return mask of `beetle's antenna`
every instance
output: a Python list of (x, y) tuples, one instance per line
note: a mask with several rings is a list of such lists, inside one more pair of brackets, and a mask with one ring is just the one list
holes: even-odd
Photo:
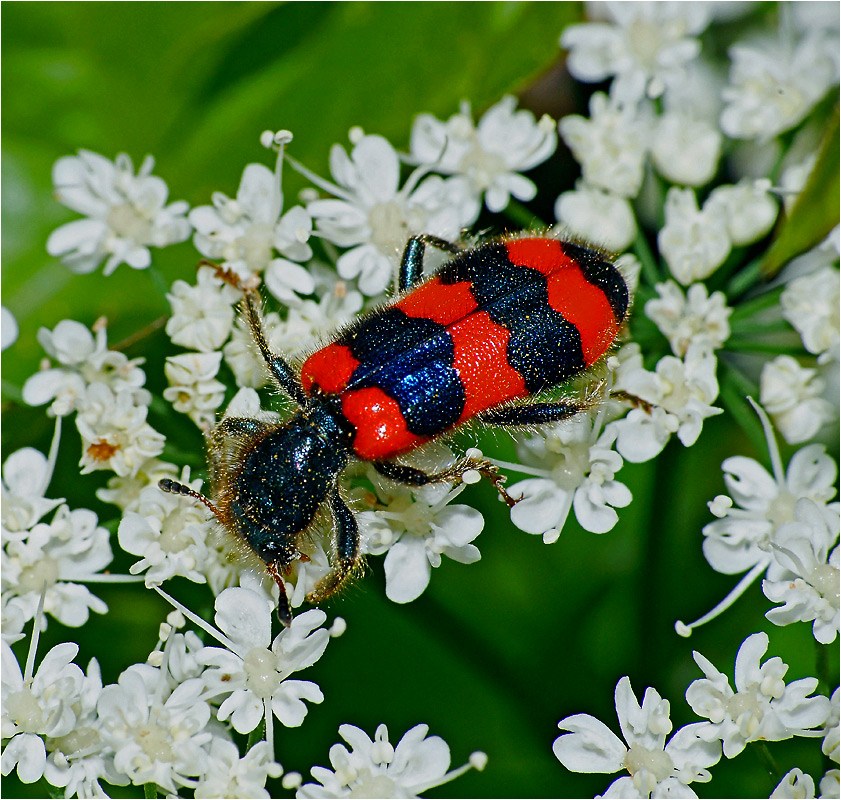
[(184, 496), (188, 496), (200, 502), (208, 508), (220, 522), (225, 523), (220, 511), (215, 506), (206, 496), (184, 484), (168, 479), (161, 479), (158, 483), (159, 488), (163, 491)]

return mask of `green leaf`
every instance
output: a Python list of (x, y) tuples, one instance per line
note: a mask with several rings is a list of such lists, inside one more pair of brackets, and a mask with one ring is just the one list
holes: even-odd
[(839, 109), (837, 104), (829, 118), (816, 163), (804, 188), (762, 262), (761, 271), (767, 277), (774, 277), (787, 262), (819, 244), (839, 222), (839, 195), (841, 188), (839, 177)]
[(727, 361), (722, 361), (726, 368), (721, 381), (720, 396), (720, 402), (742, 430), (763, 463), (770, 464), (767, 445), (761, 422), (748, 400), (748, 397), (758, 398), (758, 386)]

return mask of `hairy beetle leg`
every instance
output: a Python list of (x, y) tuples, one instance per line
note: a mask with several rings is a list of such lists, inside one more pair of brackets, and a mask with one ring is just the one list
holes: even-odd
[(268, 573), (274, 580), (278, 586), (280, 591), (276, 612), (279, 620), (283, 626), (288, 628), (291, 624), (292, 620), (292, 614), (283, 577), (279, 571), (277, 562), (266, 563), (266, 569)]
[(334, 489), (328, 498), (330, 507), (334, 520), (333, 553), (333, 569), (315, 587), (307, 597), (308, 602), (317, 603), (329, 597), (338, 591), (353, 572), (360, 560), (360, 544), (358, 524), (352, 511)]
[(505, 489), (504, 485), (507, 479), (493, 463), (483, 457), (478, 457), (467, 455), (451, 467), (438, 473), (427, 473), (413, 467), (386, 461), (376, 461), (372, 464), (379, 473), (392, 480), (412, 486), (421, 486), (438, 482), (450, 482), (456, 484), (465, 482), (470, 483), (475, 482), (464, 478), (468, 473), (475, 472), (488, 479), (509, 507), (513, 507), (521, 498), (512, 498)]

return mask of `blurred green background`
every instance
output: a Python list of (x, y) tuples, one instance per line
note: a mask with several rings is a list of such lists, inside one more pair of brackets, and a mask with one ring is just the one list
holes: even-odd
[[(47, 451), (53, 425), (42, 410), (22, 407), (19, 389), (44, 355), (34, 338), (38, 328), (72, 317), (89, 325), (105, 314), (111, 343), (118, 343), (169, 311), (151, 273), (121, 266), (112, 277), (72, 274), (44, 251), (49, 232), (75, 216), (51, 199), (50, 167), (60, 157), (86, 147), (110, 158), (127, 151), (137, 165), (150, 152), (174, 199), (204, 205), (215, 189), (234, 195), (245, 163), (272, 160), (257, 140), (263, 129), (289, 128), (296, 135), (290, 153), (326, 177), (329, 147), (357, 124), (405, 149), (414, 115), (427, 111), (446, 119), (468, 98), (477, 115), (505, 93), (514, 92), (538, 114), (585, 113), (590, 88), (572, 83), (563, 71), (558, 38), (565, 25), (583, 18), (577, 3), (45, 3), (2, 4), (3, 302), (20, 322), (20, 341), (3, 354), (3, 457), (27, 444)], [(701, 527), (711, 519), (705, 503), (724, 490), (719, 463), (737, 452), (768, 462), (724, 415), (706, 422), (700, 443), (688, 451), (675, 442), (651, 465), (625, 465), (619, 477), (635, 495), (613, 532), (600, 536), (581, 531), (571, 517), (558, 543), (551, 547), (515, 529), (490, 488), (474, 486), (461, 497), (486, 515), (481, 562), (469, 567), (445, 560), (423, 597), (406, 607), (385, 600), (381, 559), (373, 559), (367, 575), (326, 610), (347, 620), (348, 630), (303, 677), (318, 682), (326, 696), (298, 729), (277, 728), (277, 757), (288, 771), (324, 765), (341, 723), (353, 723), (372, 735), (378, 723), (387, 722), (392, 743), (419, 721), (449, 742), (455, 767), (477, 748), (489, 753), (488, 768), (428, 793), (432, 797), (577, 797), (605, 791), (612, 776), (569, 774), (551, 754), (559, 718), (578, 712), (593, 713), (617, 731), (612, 688), (627, 673), (639, 698), (649, 685), (671, 700), (674, 728), (696, 720), (682, 698), (689, 681), (701, 676), (690, 655), (694, 647), (727, 672), (744, 637), (760, 629), (771, 632), (772, 652), (790, 663), (789, 680), (815, 673), (816, 648), (808, 625), (775, 629), (762, 616), (768, 605), (756, 584), (731, 611), (686, 642), (673, 633), (674, 619), (692, 620), (713, 606), (736, 581), (712, 571), (701, 556)], [(133, 662), (145, 660), (169, 607), (157, 596), (134, 585), (98, 588), (111, 611), (77, 631), (51, 621), (38, 653), (63, 640), (79, 641), (81, 665), (96, 655), (108, 683)], [(94, 498), (108, 475), (78, 476), (78, 434), (66, 424), (58, 466), (49, 494), (96, 510), (103, 524), (116, 531), (115, 511)], [(719, 764), (710, 785), (693, 785), (701, 796), (767, 796), (776, 783), (750, 751), (734, 763)], [(564, 149), (540, 174), (542, 201), (531, 210), (548, 221), (553, 201), (578, 175)], [(154, 264), (167, 283), (193, 276), (198, 255), (189, 242), (153, 253)], [(126, 351), (130, 357), (145, 356), (149, 388), (160, 393), (169, 341), (159, 331)], [(822, 775), (814, 744), (802, 739), (771, 746), (782, 773), (794, 766)], [(166, 588), (209, 619), (212, 611), (205, 589), (174, 580)], [(13, 775), (3, 781), (4, 796), (41, 797), (53, 791), (45, 782), (23, 787)], [(177, 443), (201, 464), (201, 436), (182, 424)], [(507, 436), (490, 434), (481, 445), (491, 455), (514, 457)], [(304, 183), (288, 169), (284, 181), (289, 207)], [(151, 424), (170, 434), (173, 418), (152, 407)], [(118, 556), (111, 570), (124, 573), (134, 559)], [(127, 787), (114, 796), (141, 796), (142, 789)], [(14, 647), (22, 664), (29, 640)], [(476, 441), (464, 434), (459, 446)]]

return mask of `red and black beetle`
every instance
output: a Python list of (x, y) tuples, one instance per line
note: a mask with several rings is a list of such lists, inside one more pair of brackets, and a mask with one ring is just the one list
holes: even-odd
[[(298, 542), (325, 501), (333, 515), (332, 569), (308, 597), (309, 602), (321, 602), (339, 589), (359, 562), (359, 534), (356, 518), (339, 493), (337, 478), (351, 459), (365, 459), (389, 479), (417, 486), (439, 481), (459, 481), (468, 469), (487, 475), (510, 505), (514, 502), (503, 490), (504, 479), (490, 462), (465, 458), (444, 472), (429, 474), (390, 460), (471, 419), (502, 427), (533, 426), (566, 419), (586, 407), (584, 402), (568, 399), (543, 401), (531, 399), (586, 370), (608, 352), (628, 312), (629, 292), (621, 273), (604, 254), (584, 246), (549, 238), (517, 238), (488, 241), (467, 249), (427, 235), (410, 238), (401, 260), (398, 300), (372, 311), (338, 332), (331, 342), (306, 358), (298, 375), (283, 357), (270, 351), (263, 331), (257, 291), (246, 290), (243, 307), (257, 345), (277, 386), (300, 407), (287, 423), (273, 424), (250, 418), (224, 418), (209, 434), (209, 463), (212, 500), (171, 479), (158, 483), (164, 491), (191, 496), (207, 505), (226, 528), (245, 543), (262, 559), (280, 588), (279, 617), (288, 626), (292, 617), (281, 574), (299, 557)], [(426, 244), (451, 252), (452, 258), (426, 280), (422, 275)]]

